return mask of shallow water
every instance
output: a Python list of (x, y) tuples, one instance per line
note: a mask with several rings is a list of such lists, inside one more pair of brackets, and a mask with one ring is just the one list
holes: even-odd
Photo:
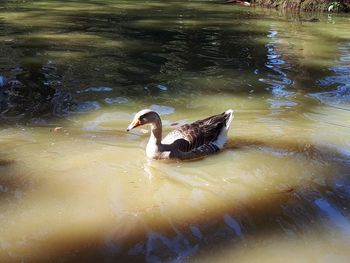
[[(5, 1), (0, 8), (0, 75), (2, 128), (0, 132), (0, 262), (93, 262), (138, 261), (161, 262), (166, 261), (223, 262), (280, 262), (347, 262), (350, 255), (350, 205), (350, 46), (349, 15), (290, 15), (273, 11), (238, 7), (210, 1), (117, 1), (96, 1), (29, 1), (25, 2)], [(145, 158), (145, 148), (149, 134), (147, 126), (128, 133), (124, 132), (135, 112), (147, 106), (161, 113), (165, 132), (179, 125), (233, 108), (235, 113), (226, 149), (220, 154), (192, 162), (152, 161)], [(304, 20), (316, 16), (321, 20), (313, 24)]]

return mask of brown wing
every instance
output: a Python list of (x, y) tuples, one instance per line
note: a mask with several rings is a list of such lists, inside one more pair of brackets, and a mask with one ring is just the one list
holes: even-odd
[(192, 150), (200, 146), (207, 144), (214, 141), (218, 136), (223, 128), (226, 127), (226, 123), (229, 117), (225, 112), (224, 113), (217, 115), (212, 116), (205, 119), (194, 122), (190, 124), (186, 124), (182, 126), (178, 129), (173, 131), (166, 136), (162, 142), (164, 144), (171, 144), (173, 149), (177, 149), (180, 151), (187, 152)]

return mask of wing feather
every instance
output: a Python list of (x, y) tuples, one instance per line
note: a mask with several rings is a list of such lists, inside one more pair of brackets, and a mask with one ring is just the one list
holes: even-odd
[(188, 152), (193, 150), (203, 145), (209, 144), (214, 141), (219, 135), (222, 129), (226, 127), (226, 124), (231, 115), (225, 112), (224, 113), (212, 116), (202, 120), (199, 120), (190, 124), (186, 124), (171, 132), (163, 139), (162, 144), (172, 144), (174, 149), (184, 152)]

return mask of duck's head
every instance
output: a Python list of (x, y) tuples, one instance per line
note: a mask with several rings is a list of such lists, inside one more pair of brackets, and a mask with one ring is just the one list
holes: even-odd
[(135, 114), (134, 118), (130, 125), (128, 126), (127, 131), (131, 131), (130, 130), (142, 125), (153, 123), (160, 119), (159, 115), (155, 112), (149, 109), (143, 109)]

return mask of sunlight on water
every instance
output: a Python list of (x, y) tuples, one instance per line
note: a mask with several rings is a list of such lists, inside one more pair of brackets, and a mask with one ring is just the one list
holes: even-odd
[[(4, 10), (0, 9), (1, 110), (3, 123), (0, 133), (0, 256), (1, 262), (91, 262), (138, 261), (161, 262), (167, 261), (224, 262), (255, 262), (258, 257), (261, 262), (345, 262), (349, 256), (350, 143), (349, 82), (349, 51), (348, 16), (320, 16), (319, 23), (306, 23), (301, 17), (284, 16), (273, 11), (247, 9), (208, 1), (166, 2), (94, 1), (80, 2), (38, 1), (19, 4), (7, 0)], [(181, 125), (233, 108), (235, 116), (229, 135), (229, 142), (222, 153), (201, 160), (185, 162), (148, 160), (144, 154), (149, 132), (146, 126), (127, 133), (126, 128), (136, 112), (143, 108), (150, 108), (159, 112), (162, 118), (165, 133)]]
[[(112, 246), (110, 253), (117, 253), (120, 249), (132, 248), (133, 240), (146, 235), (149, 243), (161, 242), (165, 233), (181, 233), (189, 231), (187, 224), (193, 225), (206, 235), (205, 221), (224, 220), (235, 236), (242, 238), (246, 235), (247, 228), (227, 216), (242, 217), (241, 210), (252, 206), (283, 205), (290, 196), (311, 184), (324, 185), (324, 181), (342, 167), (336, 160), (330, 160), (328, 156), (337, 156), (336, 149), (315, 148), (307, 142), (320, 135), (325, 143), (336, 145), (340, 136), (327, 139), (326, 124), (320, 134), (312, 128), (300, 128), (308, 124), (296, 119), (292, 125), (278, 123), (280, 131), (275, 132), (270, 124), (254, 122), (253, 118), (266, 113), (242, 112), (244, 118), (240, 119), (239, 108), (230, 135), (231, 139), (225, 152), (204, 160), (184, 163), (146, 160), (144, 150), (148, 135), (138, 131), (128, 134), (123, 131), (132, 117), (132, 113), (96, 112), (90, 117), (73, 117), (75, 126), (66, 126), (58, 132), (50, 131), (50, 127), (36, 128), (25, 127), (21, 129), (8, 128), (2, 131), (2, 151), (8, 159), (19, 160), (3, 168), (3, 174), (13, 181), (3, 192), (1, 205), (6, 212), (1, 217), (2, 240), (5, 251), (1, 256), (40, 258), (47, 254), (52, 256), (76, 249), (77, 244), (83, 242), (84, 246), (101, 246), (108, 250), (106, 242)], [(179, 240), (168, 245), (167, 249), (176, 253), (184, 253), (184, 247), (175, 248), (177, 243), (186, 239), (184, 234), (180, 234)], [(159, 245), (146, 245), (156, 257), (162, 255)], [(178, 115), (163, 115), (165, 124), (177, 121)], [(289, 139), (271, 138), (274, 133), (281, 133)], [(188, 119), (192, 119), (199, 114), (187, 114)], [(193, 250), (188, 256), (192, 255), (197, 249)]]

